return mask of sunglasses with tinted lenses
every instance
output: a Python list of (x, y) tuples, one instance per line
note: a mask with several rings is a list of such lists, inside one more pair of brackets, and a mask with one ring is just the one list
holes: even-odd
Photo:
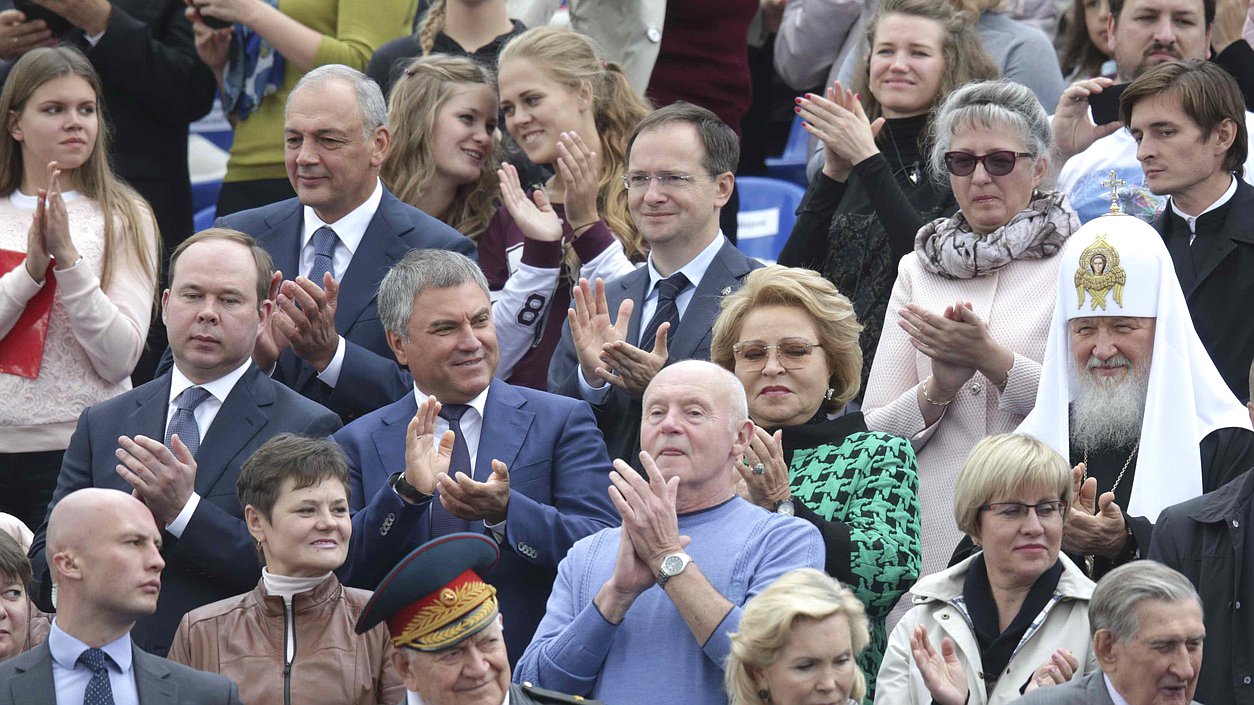
[(952, 151), (945, 153), (944, 162), (947, 170), (953, 175), (963, 177), (968, 176), (974, 172), (976, 165), (982, 163), (987, 173), (992, 176), (1002, 176), (1010, 173), (1015, 168), (1018, 158), (1025, 157), (1033, 157), (1031, 153), (1023, 153), (1006, 150), (999, 150), (978, 157), (968, 152)]

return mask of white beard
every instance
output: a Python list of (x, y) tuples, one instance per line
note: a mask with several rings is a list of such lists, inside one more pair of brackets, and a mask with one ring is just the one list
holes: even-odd
[[(1072, 360), (1071, 383), (1076, 394), (1070, 406), (1070, 441), (1074, 447), (1086, 449), (1129, 447), (1139, 440), (1148, 388), (1148, 365), (1137, 371), (1123, 355), (1116, 355), (1104, 363), (1091, 356), (1085, 368), (1081, 368)], [(1126, 366), (1130, 369), (1122, 380), (1094, 376), (1088, 369), (1102, 366)]]

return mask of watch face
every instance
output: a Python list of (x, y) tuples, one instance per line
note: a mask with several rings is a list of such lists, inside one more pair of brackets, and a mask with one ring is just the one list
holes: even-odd
[(794, 516), (795, 510), (792, 501), (788, 500), (783, 500), (776, 508), (777, 513), (789, 516)]
[(673, 575), (682, 570), (684, 563), (681, 557), (676, 555), (670, 555), (665, 558), (661, 566), (661, 572), (668, 575)]

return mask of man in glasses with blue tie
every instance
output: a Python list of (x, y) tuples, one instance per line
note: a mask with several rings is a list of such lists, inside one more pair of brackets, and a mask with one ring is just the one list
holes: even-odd
[(236, 684), (219, 675), (201, 672), (142, 651), (129, 635), (136, 621), (152, 614), (162, 591), (162, 535), (143, 503), (124, 493), (87, 487), (64, 497), (49, 518), (47, 551), (58, 588), (59, 610), (46, 643), (0, 665), (0, 705), (51, 705), (68, 703), (88, 705), (240, 705)]
[(397, 199), (379, 180), (379, 170), (390, 149), (385, 100), (378, 85), (357, 70), (338, 64), (317, 67), (304, 75), (287, 98), (284, 130), (286, 171), (297, 198), (225, 216), (216, 224), (252, 234), (271, 255), (282, 276), (271, 281), (270, 297), (277, 302), (272, 324), (258, 346), (256, 361), (276, 379), (340, 414), (345, 422), (396, 400), (413, 382), (393, 358), (378, 318), (374, 295), (382, 277), (409, 249), (437, 247), (476, 257), (475, 243), (431, 216)]
[[(243, 462), (270, 437), (287, 432), (325, 436), (340, 428), (338, 416), (266, 376), (252, 361), (252, 352), (272, 313), (272, 302), (265, 298), (271, 275), (270, 257), (247, 234), (223, 229), (211, 229), (192, 235), (172, 253), (169, 288), (162, 295), (162, 318), (166, 325), (174, 366), (155, 380), (84, 411), (66, 452), (49, 511), (71, 492), (91, 486), (131, 493), (146, 505), (163, 531), (164, 585), (155, 613), (139, 620), (132, 634), (137, 646), (164, 656), (179, 620), (189, 610), (252, 589), (261, 571), (234, 487)], [(32, 544), (30, 555), (37, 587), (32, 594), (40, 608), (52, 612), (51, 571), (44, 553), (48, 524), (45, 519)]]
[(499, 354), (487, 282), (475, 261), (456, 253), (432, 249), (411, 251), (389, 271), (379, 286), (378, 308), (393, 354), (414, 376), (410, 388), (393, 403), (352, 422), (333, 437), (349, 459), (354, 541), (341, 577), (348, 585), (372, 589), (411, 550), (439, 536), (469, 531), (491, 537), (501, 548), (500, 562), (485, 578), (496, 588), (505, 614), (504, 639), (514, 660), (522, 654), (543, 615), (558, 563), (577, 540), (617, 523), (608, 493), (611, 464), (590, 408), (583, 402), (495, 380)]
[(739, 142), (734, 132), (711, 111), (681, 101), (653, 112), (639, 123), (629, 140), (628, 166), (624, 177), (632, 220), (651, 250), (646, 265), (609, 283), (581, 281), (574, 295), (574, 306), (549, 369), (549, 390), (588, 401), (595, 409), (611, 455), (635, 463), (640, 447), (641, 396), (650, 381), (668, 362), (686, 359), (710, 359), (711, 327), (723, 296), (740, 287), (745, 274), (763, 265), (741, 253), (719, 230), (719, 214), (732, 192), (739, 155)]

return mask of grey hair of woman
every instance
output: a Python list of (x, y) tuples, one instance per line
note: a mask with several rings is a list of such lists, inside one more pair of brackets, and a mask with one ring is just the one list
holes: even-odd
[(1093, 635), (1103, 628), (1111, 633), (1116, 641), (1125, 642), (1138, 634), (1143, 626), (1139, 622), (1137, 611), (1139, 604), (1147, 600), (1173, 603), (1194, 600), (1201, 606), (1201, 601), (1193, 585), (1184, 575), (1165, 565), (1152, 560), (1138, 560), (1123, 565), (1104, 575), (1094, 590), (1089, 607), (1090, 630)]
[(948, 185), (948, 174), (944, 162), (944, 154), (951, 149), (952, 138), (957, 131), (970, 127), (983, 128), (997, 128), (1008, 127), (1018, 132), (1026, 151), (1032, 154), (1033, 163), (1048, 157), (1053, 145), (1053, 133), (1048, 115), (1033, 92), (1021, 84), (1004, 79), (996, 81), (982, 81), (968, 84), (953, 92), (937, 107), (931, 127), (929, 163), (933, 177), (939, 184)]

